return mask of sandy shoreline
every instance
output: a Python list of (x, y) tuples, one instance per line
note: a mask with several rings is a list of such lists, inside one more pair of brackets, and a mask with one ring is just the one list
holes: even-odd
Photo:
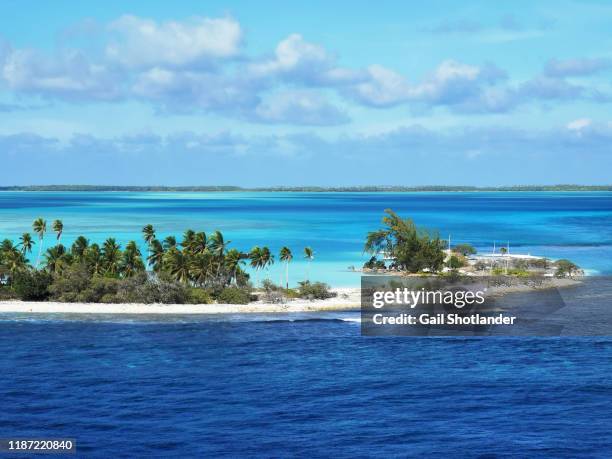
[(324, 300), (296, 300), (283, 304), (256, 302), (242, 305), (230, 304), (126, 304), (82, 303), (40, 302), (27, 302), (16, 300), (0, 301), (0, 313), (20, 313), (47, 314), (51, 313), (88, 314), (226, 314), (261, 313), (306, 312), (341, 311), (360, 310), (360, 288), (336, 288), (332, 290), (338, 293), (337, 297)]
[[(21, 313), (44, 314), (54, 313), (65, 314), (162, 314), (170, 315), (177, 314), (235, 314), (258, 313), (288, 313), (338, 311), (359, 311), (361, 306), (361, 288), (334, 288), (333, 291), (337, 292), (338, 296), (330, 299), (313, 301), (300, 299), (290, 301), (284, 304), (270, 303), (260, 301), (242, 305), (230, 304), (147, 304), (125, 303), (117, 304), (95, 303), (30, 302), (16, 300), (0, 301), (0, 313)], [(525, 285), (499, 286), (490, 288), (489, 294), (495, 296), (554, 288), (566, 288), (579, 285), (581, 281), (573, 279), (557, 279), (553, 278), (547, 280), (546, 284), (538, 288), (529, 287)]]

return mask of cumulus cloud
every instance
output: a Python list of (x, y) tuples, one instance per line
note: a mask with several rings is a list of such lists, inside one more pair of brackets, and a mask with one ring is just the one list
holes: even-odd
[(585, 93), (585, 89), (581, 86), (567, 82), (566, 80), (541, 76), (528, 81), (521, 85), (520, 89), (520, 93), (525, 97), (548, 100), (557, 99), (577, 99)]
[(314, 85), (331, 85), (352, 83), (367, 77), (365, 72), (337, 66), (336, 57), (329, 53), (324, 47), (307, 41), (299, 34), (292, 34), (279, 42), (272, 57), (255, 60), (249, 67), (250, 74), (255, 78), (274, 77), (291, 80)]
[(140, 74), (130, 89), (135, 96), (145, 101), (155, 101), (166, 110), (190, 112), (196, 110), (205, 110), (226, 112), (227, 114), (238, 113), (256, 106), (260, 99), (257, 87), (249, 81), (242, 78), (211, 72), (177, 71), (156, 67)]
[[(14, 49), (0, 42), (0, 82), (16, 95), (26, 93), (61, 100), (138, 100), (150, 104), (159, 113), (171, 112), (190, 113), (206, 112), (258, 123), (290, 123), (298, 125), (335, 125), (347, 122), (346, 103), (369, 108), (384, 108), (405, 105), (421, 110), (442, 107), (457, 113), (502, 113), (521, 105), (541, 101), (566, 101), (582, 99), (600, 103), (612, 102), (612, 96), (606, 87), (591, 88), (568, 81), (565, 77), (590, 74), (609, 65), (605, 60), (581, 59), (548, 62), (543, 73), (526, 81), (509, 83), (505, 72), (494, 65), (444, 60), (421, 80), (381, 65), (371, 64), (357, 69), (341, 65), (335, 54), (295, 33), (281, 40), (269, 55), (248, 58), (242, 51), (243, 32), (239, 23), (231, 17), (203, 18), (161, 22), (134, 16), (123, 16), (101, 29), (102, 53), (97, 53), (88, 48), (72, 49), (66, 45), (52, 54), (29, 49)], [(509, 33), (529, 31), (513, 17), (501, 19), (498, 27)], [(468, 23), (460, 23), (461, 28), (476, 27)]]
[(372, 66), (368, 67), (369, 80), (354, 86), (349, 91), (357, 100), (368, 105), (379, 107), (385, 107), (407, 102), (422, 102), (434, 105), (459, 105), (475, 101), (480, 99), (486, 86), (492, 84), (505, 77), (505, 73), (491, 65), (480, 67), (449, 60), (441, 63), (423, 82), (416, 84), (410, 84), (406, 78), (395, 72), (380, 66)]
[(68, 51), (59, 53), (53, 57), (48, 57), (35, 50), (12, 50), (5, 59), (1, 72), (2, 77), (10, 89), (26, 92), (38, 93), (44, 95), (62, 95), (69, 98), (83, 98), (109, 100), (117, 98), (119, 94), (116, 78), (105, 66), (92, 63), (85, 54), (79, 51)]
[(311, 91), (283, 91), (272, 96), (257, 106), (255, 110), (254, 115), (257, 121), (268, 123), (293, 123), (297, 124), (319, 126), (343, 124), (349, 121), (348, 116), (337, 108), (327, 102), (325, 98), (318, 94)]
[(129, 15), (125, 15), (110, 24), (110, 30), (118, 36), (105, 48), (108, 58), (129, 67), (148, 67), (162, 65), (176, 67), (181, 67), (201, 64), (217, 59), (234, 57), (239, 53), (242, 40), (242, 31), (239, 23), (231, 18), (194, 18), (185, 22), (171, 21), (159, 23), (152, 20)]
[(596, 59), (586, 58), (577, 58), (575, 59), (568, 59), (564, 60), (552, 59), (547, 62), (544, 72), (547, 76), (555, 77), (588, 76), (611, 67), (612, 61), (608, 59), (594, 58)]

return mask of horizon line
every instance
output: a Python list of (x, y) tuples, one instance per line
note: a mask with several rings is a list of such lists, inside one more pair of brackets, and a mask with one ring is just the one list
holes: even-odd
[(387, 191), (406, 192), (451, 191), (612, 191), (612, 185), (555, 184), (551, 185), (513, 185), (491, 186), (453, 185), (425, 185), (415, 186), (393, 185), (365, 185), (343, 186), (324, 186), (312, 185), (290, 186), (283, 185), (255, 187), (244, 187), (232, 185), (190, 185), (178, 186), (156, 185), (71, 185), (59, 184), (57, 185), (20, 185), (0, 186), (0, 191), (117, 191), (136, 192), (140, 191), (161, 192), (247, 192), (251, 191), (258, 192), (344, 192), (383, 192)]

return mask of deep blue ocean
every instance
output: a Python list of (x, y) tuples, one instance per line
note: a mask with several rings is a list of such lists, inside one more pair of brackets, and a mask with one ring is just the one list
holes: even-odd
[(109, 319), (0, 322), (0, 401), (0, 431), (3, 437), (64, 437), (76, 439), (79, 457), (528, 457), (609, 458), (612, 454), (612, 338), (368, 338), (359, 336), (359, 324), (337, 318), (286, 321), (267, 318), (208, 320), (184, 317), (163, 321), (123, 318), (118, 323)]
[[(0, 437), (69, 437), (77, 440), (78, 457), (522, 457), (612, 457), (612, 338), (370, 338), (361, 336), (355, 313), (343, 313), (212, 317), (133, 317), (0, 314)], [(311, 276), (336, 285), (356, 285), (359, 279), (345, 267), (360, 262), (364, 233), (377, 226), (384, 208), (389, 207), (460, 242), (471, 242), (484, 251), (509, 240), (512, 250), (575, 260), (590, 272), (612, 273), (612, 193), (524, 193), (310, 194), (0, 193), (0, 238), (15, 237), (28, 230), (34, 217), (62, 218), (66, 227), (65, 243), (82, 232), (95, 241), (114, 234), (122, 242), (138, 237), (143, 223), (154, 223), (162, 234), (180, 233), (187, 226), (208, 231), (221, 228), (239, 249), (267, 243), (272, 247), (312, 245), (317, 253)], [(609, 293), (582, 289), (566, 295), (581, 304), (612, 305)], [(297, 262), (291, 272), (299, 279), (303, 267)]]

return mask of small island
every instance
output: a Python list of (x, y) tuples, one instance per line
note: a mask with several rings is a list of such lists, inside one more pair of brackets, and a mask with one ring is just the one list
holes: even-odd
[[(277, 258), (267, 246), (256, 246), (246, 252), (232, 247), (221, 231), (215, 231), (209, 235), (202, 231), (186, 230), (179, 241), (174, 235), (158, 240), (155, 228), (150, 224), (141, 228), (146, 254), (135, 240), (122, 247), (112, 236), (102, 244), (92, 243), (84, 236), (78, 236), (68, 248), (61, 243), (65, 225), (58, 219), (50, 225), (55, 243), (45, 250), (45, 238), (49, 238), (47, 221), (39, 217), (32, 225), (33, 235), (25, 231), (17, 242), (7, 239), (0, 243), (0, 312), (137, 313), (156, 313), (179, 314), (203, 313), (287, 312), (354, 310), (360, 307), (360, 288), (332, 288), (324, 283), (305, 279), (290, 287), (289, 271), (294, 255), (290, 247), (281, 247), (277, 259), (285, 268), (284, 285), (277, 285), (266, 277), (267, 269)], [(383, 227), (367, 234), (364, 250), (372, 256), (361, 269), (363, 274), (406, 276), (496, 276), (498, 291), (508, 292), (534, 288), (560, 287), (576, 284), (576, 278), (583, 274), (579, 267), (569, 260), (554, 261), (531, 255), (510, 254), (508, 248), (501, 247), (498, 252), (481, 255), (469, 244), (451, 245), (436, 234), (420, 229), (409, 219), (404, 219), (388, 208), (382, 221)], [(305, 246), (301, 255), (310, 264), (314, 259), (314, 249)], [(254, 286), (250, 273), (244, 269), (248, 262), (257, 279)], [(534, 278), (547, 279), (533, 283)]]
[(471, 244), (463, 243), (452, 246), (450, 242), (440, 238), (438, 234), (417, 227), (411, 219), (403, 219), (390, 209), (386, 209), (382, 222), (383, 227), (368, 234), (364, 250), (372, 256), (363, 266), (362, 272), (373, 275), (404, 276), (429, 276), (454, 278), (485, 277), (497, 293), (505, 293), (531, 290), (537, 288), (558, 288), (576, 285), (584, 274), (583, 270), (570, 260), (564, 259), (553, 261), (547, 258), (528, 254), (511, 254), (509, 244), (505, 247), (500, 247), (498, 251), (494, 247), (491, 253), (479, 254)]

